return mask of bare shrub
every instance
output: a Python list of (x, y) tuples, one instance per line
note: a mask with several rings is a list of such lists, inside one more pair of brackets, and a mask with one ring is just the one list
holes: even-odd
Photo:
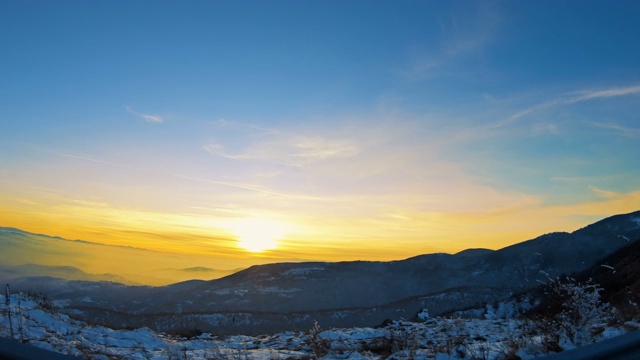
[(548, 300), (533, 318), (533, 322), (530, 322), (529, 335), (539, 337), (541, 345), (548, 351), (559, 351), (595, 342), (595, 338), (610, 318), (610, 305), (602, 302), (600, 296), (602, 288), (590, 280), (583, 283), (578, 282), (572, 278), (568, 277), (562, 280), (558, 278), (550, 281), (547, 286)]
[(309, 339), (310, 345), (314, 355), (314, 359), (319, 359), (327, 355), (331, 348), (331, 343), (328, 339), (324, 339), (318, 335), (323, 331), (316, 320), (313, 327), (309, 332)]

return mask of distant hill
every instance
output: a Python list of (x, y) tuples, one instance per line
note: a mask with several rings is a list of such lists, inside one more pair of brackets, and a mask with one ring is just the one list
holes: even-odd
[(128, 246), (107, 245), (80, 240), (70, 240), (58, 237), (36, 234), (9, 227), (0, 227), (0, 281), (6, 281), (21, 277), (38, 276), (56, 277), (68, 280), (112, 281), (130, 285), (143, 284), (164, 285), (192, 279), (203, 279), (208, 280), (222, 277), (241, 270), (237, 268), (233, 269), (217, 269), (206, 266), (216, 262), (211, 257), (185, 254), (166, 253)]
[(360, 261), (331, 263), (327, 262), (283, 263), (255, 266), (220, 279), (208, 281), (193, 281), (160, 287), (132, 287), (113, 284), (47, 279), (22, 279), (14, 284), (22, 288), (36, 286), (64, 306), (66, 312), (87, 321), (107, 324), (113, 327), (149, 327), (162, 331), (197, 329), (223, 334), (244, 333), (268, 333), (284, 330), (309, 329), (316, 320), (323, 325), (340, 327), (377, 325), (386, 319), (410, 318), (425, 307), (434, 315), (495, 301), (535, 287), (552, 276), (584, 271), (601, 259), (640, 239), (640, 212), (609, 217), (572, 233), (552, 233), (495, 251), (480, 249), (467, 250), (454, 255), (444, 254), (421, 255), (401, 261), (381, 262)]
[(100, 281), (108, 281), (121, 283), (131, 285), (140, 285), (123, 277), (111, 274), (89, 274), (73, 266), (56, 266), (33, 264), (24, 264), (16, 266), (0, 266), (0, 278), (6, 281), (10, 281), (16, 278), (25, 277), (42, 276), (46, 274), (47, 276), (71, 280)]

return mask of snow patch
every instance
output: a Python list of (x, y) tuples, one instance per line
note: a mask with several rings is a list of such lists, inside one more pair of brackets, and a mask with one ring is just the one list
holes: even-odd
[(430, 317), (428, 310), (429, 309), (423, 309), (417, 314), (417, 318), (423, 321), (425, 321), (429, 319)]
[(326, 270), (322, 267), (304, 267), (300, 268), (296, 268), (288, 270), (285, 271), (280, 274), (283, 276), (292, 276), (297, 278), (295, 279), (306, 279), (306, 275), (307, 275), (313, 272), (321, 271)]
[(293, 296), (291, 294), (301, 291), (301, 289), (297, 288), (290, 288), (286, 289), (275, 287), (257, 287), (256, 291), (261, 294), (274, 294), (283, 297), (287, 297), (289, 298)]

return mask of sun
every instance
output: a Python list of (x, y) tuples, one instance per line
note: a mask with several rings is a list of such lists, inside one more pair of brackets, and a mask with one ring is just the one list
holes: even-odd
[(282, 238), (286, 231), (286, 225), (276, 221), (252, 219), (244, 219), (236, 222), (233, 226), (233, 234), (237, 236), (238, 240), (238, 246), (250, 252), (262, 252), (268, 250), (272, 250), (278, 247), (278, 241)]

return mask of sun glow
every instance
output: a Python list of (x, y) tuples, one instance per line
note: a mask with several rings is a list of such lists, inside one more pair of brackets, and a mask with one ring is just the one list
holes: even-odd
[(278, 240), (282, 238), (287, 229), (286, 225), (279, 222), (267, 220), (247, 219), (236, 222), (233, 226), (233, 234), (238, 237), (238, 246), (250, 252), (260, 252), (268, 250), (272, 250), (278, 247)]

